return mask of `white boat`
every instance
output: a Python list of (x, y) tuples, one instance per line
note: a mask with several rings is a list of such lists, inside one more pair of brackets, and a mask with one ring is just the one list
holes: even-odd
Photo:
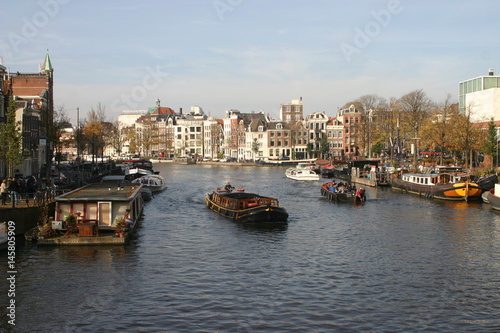
[(285, 173), (286, 177), (290, 179), (301, 181), (316, 181), (320, 179), (320, 175), (318, 174), (314, 171), (307, 165), (303, 163), (299, 163), (296, 167), (292, 168), (288, 168)]
[(5, 249), (7, 248), (8, 240), (8, 230), (6, 222), (2, 222), (1, 224), (0, 222), (0, 249)]
[(133, 184), (141, 184), (145, 187), (151, 190), (153, 193), (162, 191), (166, 189), (167, 187), (167, 183), (164, 177), (154, 174), (150, 174), (135, 179), (130, 182)]
[(500, 210), (500, 194), (499, 196), (500, 190), (500, 184), (495, 184), (495, 187), (489, 191), (487, 193), (487, 199), (489, 203), (490, 203), (492, 208), (496, 210)]

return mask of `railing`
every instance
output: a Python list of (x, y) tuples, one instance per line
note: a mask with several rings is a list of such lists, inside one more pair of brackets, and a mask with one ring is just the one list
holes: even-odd
[(29, 192), (21, 193), (12, 191), (8, 194), (5, 202), (7, 206), (11, 206), (12, 208), (21, 207), (40, 206), (48, 203), (54, 200), (58, 193), (57, 187), (53, 186), (54, 187), (47, 187), (43, 189), (37, 190), (36, 192), (28, 193)]

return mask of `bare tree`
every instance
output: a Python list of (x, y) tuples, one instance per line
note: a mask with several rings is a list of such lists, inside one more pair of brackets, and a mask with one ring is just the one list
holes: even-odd
[(54, 111), (54, 118), (53, 123), (51, 129), (51, 141), (55, 142), (56, 159), (57, 163), (60, 164), (60, 154), (62, 149), (62, 145), (61, 138), (64, 128), (70, 128), (72, 127), (69, 116), (68, 116), (64, 105), (56, 107)]
[(92, 163), (94, 163), (96, 155), (98, 154), (99, 148), (103, 148), (105, 145), (104, 136), (105, 138), (105, 128), (104, 124), (106, 120), (105, 111), (105, 107), (99, 103), (96, 109), (92, 108), (91, 109), (88, 114), (88, 119), (85, 120), (85, 125), (83, 129), (83, 134), (88, 146), (90, 154), (92, 155)]
[(484, 141), (484, 135), (479, 127), (472, 123), (472, 105), (467, 106), (465, 114), (458, 114), (453, 118), (452, 127), (450, 131), (450, 142), (452, 147), (457, 151), (463, 153), (466, 167), (473, 167), (473, 152), (481, 149)]
[(451, 126), (452, 119), (458, 115), (458, 107), (456, 103), (455, 104), (451, 103), (451, 95), (448, 94), (444, 102), (436, 105), (430, 116), (422, 125), (422, 143), (431, 149), (435, 149), (441, 152), (439, 164), (443, 164), (443, 156), (446, 150), (446, 148), (450, 139), (450, 135), (452, 131)]
[(413, 132), (413, 139), (415, 144), (414, 159), (414, 168), (417, 164), (419, 132), (422, 122), (429, 116), (429, 111), (432, 107), (432, 103), (423, 90), (415, 90), (403, 96), (398, 100), (398, 107), (404, 117), (404, 122), (410, 127)]

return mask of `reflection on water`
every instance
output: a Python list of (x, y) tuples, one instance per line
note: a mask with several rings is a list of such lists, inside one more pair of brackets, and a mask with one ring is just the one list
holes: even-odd
[[(339, 204), (325, 200), (320, 196), (319, 182), (295, 182), (284, 177), (285, 167), (237, 167), (163, 164), (156, 167), (169, 183), (168, 190), (158, 195), (145, 209), (145, 218), (130, 247), (39, 248), (35, 245), (20, 247), (18, 253), (19, 278), (17, 295), (19, 332), (31, 330), (41, 332), (147, 331), (152, 332), (280, 332), (439, 331), (495, 331), (498, 327), (500, 277), (500, 215), (481, 203), (441, 202), (393, 192), (389, 189), (367, 189), (367, 202), (363, 205)], [(259, 226), (237, 224), (209, 210), (203, 201), (206, 194), (228, 182), (256, 193), (277, 197), (290, 215), (288, 224)], [(0, 267), (6, 271), (4, 258)]]

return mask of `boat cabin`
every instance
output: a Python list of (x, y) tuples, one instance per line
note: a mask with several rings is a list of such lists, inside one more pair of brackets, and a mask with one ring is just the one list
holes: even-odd
[(123, 160), (123, 163), (129, 167), (131, 169), (137, 168), (144, 169), (151, 171), (153, 170), (153, 165), (151, 161), (143, 159), (130, 159), (126, 160)]
[(237, 210), (245, 209), (260, 206), (279, 206), (278, 200), (274, 198), (264, 197), (251, 193), (247, 193), (241, 190), (231, 191), (219, 190), (213, 192), (212, 201), (218, 205), (227, 208)]
[(444, 184), (455, 183), (466, 180), (466, 176), (462, 174), (439, 173), (439, 174), (402, 174), (402, 180), (409, 183), (425, 185), (439, 185)]
[(77, 217), (77, 222), (88, 222), (95, 223), (98, 229), (105, 230), (115, 228), (117, 219), (124, 217), (127, 210), (130, 210), (129, 217), (135, 224), (141, 215), (144, 204), (141, 193), (142, 184), (134, 184), (106, 182), (100, 183), (93, 183), (56, 197), (55, 218), (56, 221), (62, 221), (66, 215), (72, 215)]

